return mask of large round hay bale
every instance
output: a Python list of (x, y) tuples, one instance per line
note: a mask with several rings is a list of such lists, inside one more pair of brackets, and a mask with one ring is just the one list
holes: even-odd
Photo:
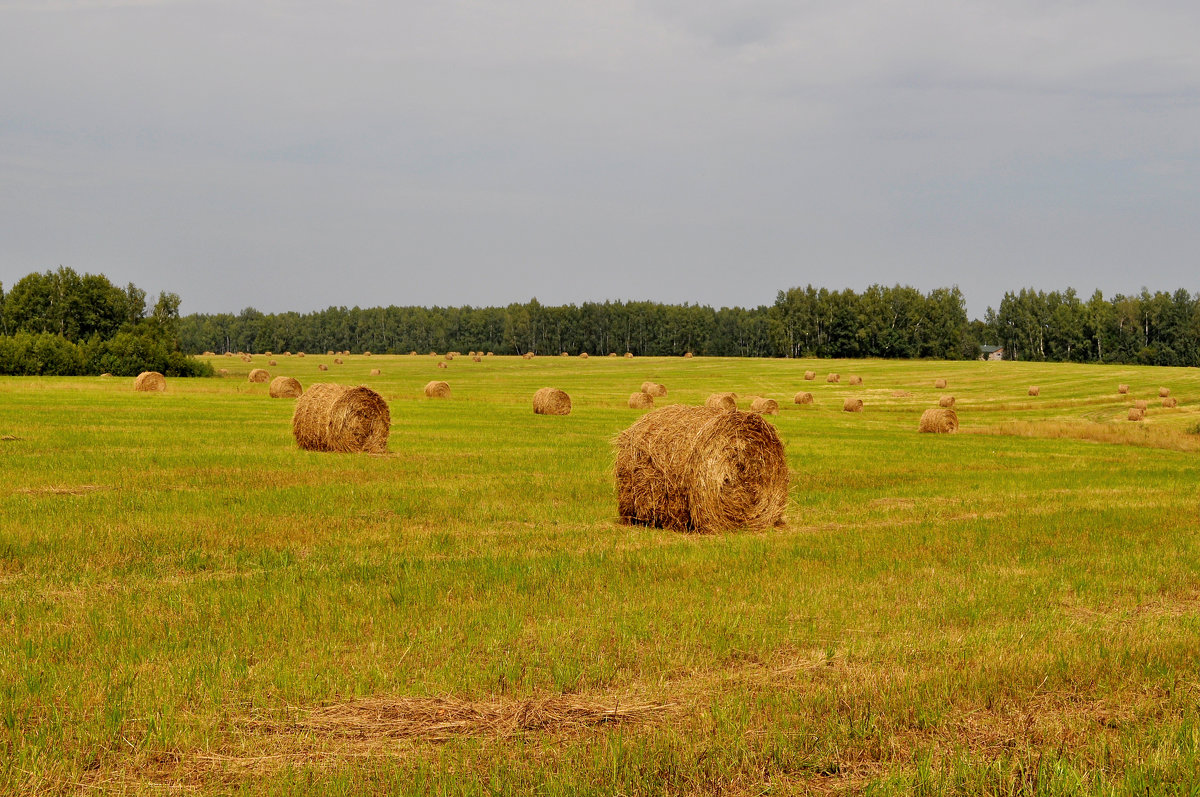
[(472, 357), (472, 361), (478, 363), (482, 362), (482, 357), (478, 356), (480, 355), (476, 355)]
[(635, 409), (653, 408), (654, 404), (653, 397), (646, 393), (642, 392), (632, 393), (628, 401), (628, 407)]
[(728, 410), (737, 410), (736, 394), (731, 392), (712, 393), (705, 401), (705, 406), (713, 409)]
[(531, 352), (527, 352), (522, 355), (522, 358), (528, 360), (533, 358), (534, 354)]
[(843, 405), (843, 410), (846, 412), (861, 412), (863, 409), (863, 403), (862, 399), (854, 398), (845, 398)]
[(1174, 408), (1178, 406), (1178, 400), (1174, 397), (1167, 397), (1162, 399), (1162, 406), (1165, 408)]
[(225, 377), (229, 376), (230, 373), (228, 369), (222, 368), (217, 369), (218, 376)]
[(840, 374), (834, 373), (830, 373), (827, 377), (827, 383), (840, 383)]
[(863, 380), (861, 376), (851, 375), (849, 378), (849, 385), (863, 385)]
[(363, 356), (368, 357), (372, 356), (370, 351), (368, 350), (363, 352)]
[(684, 357), (689, 359), (694, 357), (693, 353), (690, 351), (686, 352), (685, 351)]
[(335, 354), (336, 353), (332, 350), (328, 350), (327, 352), (327, 356), (334, 356)]
[(364, 386), (352, 387), (334, 384), (320, 383), (312, 386), (297, 399), (293, 417), (293, 434), (301, 449), (317, 451), (381, 453), (385, 451), (390, 428), (390, 415), (387, 403), (378, 393)]
[(533, 399), (533, 409), (535, 414), (550, 415), (569, 415), (572, 407), (569, 395), (560, 389), (549, 387), (544, 387), (535, 392)]
[(667, 390), (664, 385), (647, 381), (642, 383), (641, 387), (641, 391), (657, 398), (663, 397), (667, 397)]
[(793, 403), (801, 405), (812, 404), (814, 400), (811, 392), (800, 391), (794, 395)]
[(1118, 394), (1128, 394), (1129, 390), (1129, 385), (1125, 384), (1118, 384)]
[(158, 392), (165, 391), (166, 387), (166, 382), (165, 378), (161, 373), (154, 371), (141, 372), (136, 378), (134, 385), (134, 390), (142, 392)]
[(630, 352), (626, 352), (624, 355), (625, 358), (632, 358), (635, 356)]
[(374, 369), (371, 369), (369, 375), (373, 376), (377, 376), (381, 375), (381, 369), (376, 368), (372, 368)]
[(937, 389), (945, 389), (947, 386), (947, 380), (943, 378), (939, 378), (935, 380), (934, 387)]
[(805, 371), (804, 376), (805, 381), (811, 381), (815, 379), (816, 373), (810, 370), (809, 371)]
[(1147, 400), (1134, 400), (1134, 408), (1139, 409), (1144, 411), (1148, 408), (1148, 404)]
[(343, 364), (343, 359), (340, 357), (335, 357), (333, 361), (334, 364), (338, 364), (339, 365)]
[(1129, 421), (1140, 421), (1144, 419), (1145, 415), (1145, 409), (1136, 407), (1131, 407), (1128, 412), (1128, 416), (1127, 417)]
[(270, 374), (266, 369), (256, 368), (250, 371), (248, 377), (248, 381), (252, 383), (264, 383), (270, 381)]
[(920, 418), (919, 427), (919, 432), (926, 433), (951, 433), (957, 431), (959, 424), (957, 414), (953, 409), (947, 407), (927, 408)]
[(778, 415), (779, 411), (779, 406), (777, 401), (773, 399), (760, 397), (755, 397), (751, 403), (751, 413)]
[(296, 356), (301, 358), (305, 357), (305, 353), (303, 351), (299, 351)]
[(614, 357), (612, 358), (618, 357), (618, 354), (615, 352), (611, 352), (606, 356), (610, 357)]
[(438, 362), (437, 365), (438, 368), (446, 369), (449, 366), (444, 362)]
[(321, 371), (328, 371), (328, 366), (322, 363), (323, 364), (318, 364), (318, 370)]
[(615, 473), (618, 497), (618, 511), (622, 522), (648, 525), (680, 531), (713, 532), (736, 528), (766, 528), (783, 524), (788, 495), (788, 472), (783, 444), (773, 426), (756, 413), (674, 405), (653, 411), (619, 434), (614, 442), (617, 450)]
[(273, 398), (299, 398), (303, 393), (303, 389), (301, 383), (293, 377), (280, 376), (271, 380), (269, 387), (269, 396)]
[(450, 387), (446, 381), (435, 381), (428, 382), (424, 389), (424, 393), (426, 397), (439, 398), (449, 398), (451, 394)]
[(1160, 387), (1158, 392), (1159, 398), (1165, 398), (1170, 396), (1170, 389), (1166, 387)]
[(939, 399), (939, 407), (946, 408), (954, 408), (956, 400), (955, 397), (951, 395), (943, 396)]
[(268, 365), (269, 367), (273, 367), (277, 366), (277, 362), (273, 359), (272, 359), (268, 361)]
[(1036, 386), (1030, 386), (1028, 390), (1028, 396), (1040, 396), (1040, 388)]

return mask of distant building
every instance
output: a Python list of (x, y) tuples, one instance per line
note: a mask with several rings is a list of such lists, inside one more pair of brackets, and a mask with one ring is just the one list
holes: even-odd
[(981, 354), (979, 359), (990, 361), (1001, 361), (1004, 357), (1004, 351), (1003, 347), (986, 345), (981, 345), (980, 350)]

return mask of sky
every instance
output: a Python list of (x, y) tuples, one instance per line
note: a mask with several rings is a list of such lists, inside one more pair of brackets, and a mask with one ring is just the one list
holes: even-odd
[(960, 287), (974, 318), (1020, 287), (1112, 293), (1200, 288), (1200, 4), (1192, 2), (869, 0), (438, 0), (431, 2), (344, 0), (0, 0), (0, 283), (62, 265), (182, 296), (182, 312), (312, 311), (332, 305), (501, 305), (536, 297), (545, 305), (621, 299), (757, 307), (792, 286), (863, 289), (872, 283)]

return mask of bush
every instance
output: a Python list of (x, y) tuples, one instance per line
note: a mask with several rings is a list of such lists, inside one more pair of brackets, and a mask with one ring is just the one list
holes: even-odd
[(145, 333), (122, 332), (108, 340), (88, 343), (87, 359), (89, 372), (97, 374), (106, 372), (121, 376), (135, 376), (144, 371), (157, 371), (167, 376), (213, 376), (215, 372), (211, 365), (187, 357), (180, 352), (172, 349), (164, 339)]
[(9, 375), (76, 375), (83, 372), (85, 359), (81, 348), (60, 336), (47, 333), (19, 333), (12, 336), (0, 337), (0, 374)]

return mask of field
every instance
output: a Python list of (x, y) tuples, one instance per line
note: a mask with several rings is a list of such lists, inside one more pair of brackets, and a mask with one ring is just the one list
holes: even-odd
[[(166, 394), (135, 394), (129, 378), (2, 378), (0, 394), (0, 792), (18, 794), (831, 794), (1200, 794), (1200, 373), (1186, 369), (993, 363), (615, 358), (457, 358), (443, 371), (429, 356), (353, 357), (319, 374), (330, 356), (280, 357), (272, 375), (373, 386), (390, 402), (392, 426), (388, 455), (319, 454), (297, 450), (291, 435), (292, 400), (270, 399), (238, 358), (217, 358), (230, 377), (169, 381)], [(691, 536), (616, 523), (610, 439), (642, 414), (625, 404), (644, 379), (666, 384), (670, 402), (699, 403), (716, 390), (775, 397), (792, 477), (786, 528)], [(958, 397), (959, 434), (917, 435), (918, 416), (945, 394)], [(570, 417), (534, 416), (531, 394), (547, 384), (567, 390), (575, 405)], [(424, 399), (422, 386), (446, 378), (452, 399)], [(1145, 422), (1125, 420), (1133, 398), (1151, 400)], [(1158, 386), (1169, 386), (1180, 408), (1161, 409)], [(843, 397), (864, 398), (862, 414), (841, 412)], [(796, 390), (812, 390), (814, 406), (792, 405)]]

